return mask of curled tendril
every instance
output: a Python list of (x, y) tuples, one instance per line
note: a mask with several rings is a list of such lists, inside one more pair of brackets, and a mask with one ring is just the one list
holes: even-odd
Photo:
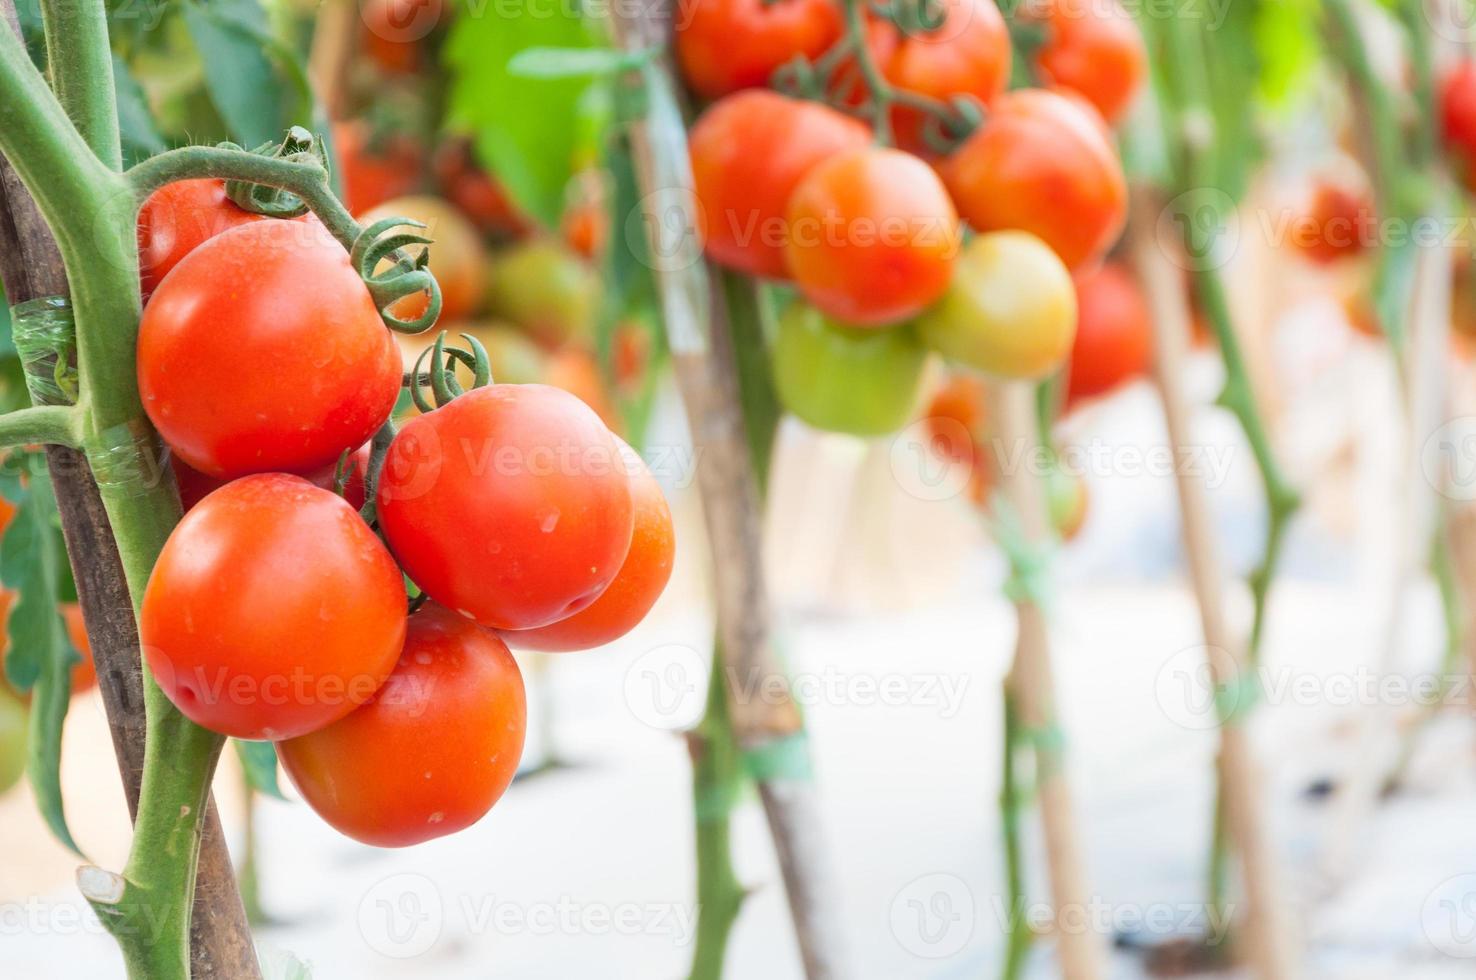
[[(352, 264), (364, 281), (383, 320), (390, 329), (406, 334), (419, 334), (434, 325), (441, 311), (442, 297), (439, 285), (428, 269), (429, 250), (423, 248), (414, 256), (407, 253), (411, 245), (432, 245), (432, 239), (411, 232), (387, 233), (396, 228), (427, 228), (424, 223), (401, 217), (390, 217), (378, 221), (363, 230), (355, 240), (350, 255)], [(406, 320), (389, 311), (397, 300), (420, 293), (429, 293), (429, 299), (425, 311), (416, 319)], [(381, 271), (379, 265), (388, 259), (391, 264)]]
[[(423, 350), (416, 360), (407, 382), (412, 401), (421, 412), (428, 413), (462, 395), (466, 390), (455, 377), (454, 364), (448, 364), (447, 358), (466, 366), (473, 372), (472, 389), (487, 387), (492, 381), (489, 357), (485, 348), (475, 337), (461, 333), (470, 350), (446, 346), (447, 331), (441, 331), (432, 346)], [(422, 389), (427, 384), (435, 398), (434, 405)], [(430, 360), (429, 371), (425, 370), (426, 359)]]
[[(250, 212), (276, 218), (293, 218), (304, 214), (310, 209), (298, 196), (282, 189), (242, 180), (226, 181), (226, 195), (240, 207)], [(293, 125), (281, 143), (269, 142), (249, 151), (254, 154), (294, 162), (313, 162), (322, 167), (326, 175), (330, 167), (323, 142), (303, 127)], [(245, 150), (237, 144), (224, 142), (217, 145), (224, 149)]]
[(919, 36), (934, 33), (942, 28), (947, 18), (946, 0), (877, 0), (870, 5), (871, 13), (892, 23), (903, 33), (910, 36)]

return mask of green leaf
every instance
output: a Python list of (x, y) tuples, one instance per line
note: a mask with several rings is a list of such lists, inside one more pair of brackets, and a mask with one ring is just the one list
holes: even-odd
[(254, 790), (280, 800), (285, 800), (278, 778), (278, 758), (272, 743), (263, 741), (245, 741), (232, 739), (248, 783)]
[(1254, 35), (1261, 64), (1261, 89), (1264, 98), (1273, 106), (1284, 106), (1320, 59), (1320, 19), (1319, 0), (1274, 0), (1258, 4), (1254, 24)]
[(130, 166), (145, 158), (164, 151), (168, 146), (158, 131), (143, 90), (125, 62), (116, 55), (112, 58), (119, 122), (125, 165)]
[(258, 145), (281, 136), (288, 109), (286, 95), (275, 67), (263, 44), (265, 16), (256, 0), (227, 0), (208, 4), (187, 0), (182, 7), (184, 21), (201, 58), (207, 92), (235, 141), (248, 146)]
[(657, 53), (655, 48), (632, 52), (621, 52), (604, 48), (573, 48), (533, 47), (518, 52), (508, 62), (507, 70), (512, 75), (525, 78), (549, 80), (553, 79), (584, 78), (601, 75), (611, 75), (639, 68), (653, 60)]
[[(552, 228), (562, 212), (566, 186), (576, 167), (596, 156), (598, 146), (589, 135), (603, 130), (602, 114), (609, 114), (609, 100), (589, 98), (590, 89), (606, 82), (585, 77), (530, 78), (513, 72), (510, 63), (520, 52), (556, 48), (566, 55), (598, 46), (574, 3), (550, 6), (521, 5), (498, 16), (456, 18), (442, 53), (450, 74), (449, 94), (450, 114), (455, 124), (471, 132), (478, 154), (523, 209)], [(533, 56), (535, 68), (542, 56)]]
[(54, 835), (76, 854), (81, 855), (65, 819), (60, 782), (61, 737), (71, 693), (70, 668), (82, 658), (72, 646), (58, 608), (58, 588), (64, 556), (57, 511), (49, 476), (44, 466), (30, 467), (29, 482), (19, 494), (18, 511), (0, 543), (0, 582), (19, 595), (9, 614), (7, 627), (10, 646), (5, 659), (5, 676), (18, 691), (31, 693), (31, 726), (27, 772), (42, 815)]

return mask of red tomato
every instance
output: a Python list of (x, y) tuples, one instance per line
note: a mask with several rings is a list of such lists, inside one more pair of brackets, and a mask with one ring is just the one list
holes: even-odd
[(1036, 65), (1043, 76), (1051, 83), (1080, 93), (1111, 123), (1118, 121), (1130, 106), (1142, 86), (1147, 74), (1146, 48), (1138, 25), (1117, 0), (1045, 0), (1046, 41), (1036, 54)]
[(394, 73), (412, 73), (420, 67), (422, 59), (421, 43), (438, 24), (443, 13), (442, 0), (360, 0), (360, 11), (363, 22), (361, 41), (365, 54), (384, 71)]
[(630, 546), (633, 526), (632, 500), (616, 441), (592, 410), (568, 392), (545, 385), (494, 385), (469, 392), (435, 411), (412, 418), (392, 442), (378, 486), (377, 511), (383, 533), (407, 573), (431, 598), (494, 629), (528, 629), (565, 619), (594, 602), (616, 576)]
[(705, 111), (692, 129), (689, 143), (697, 200), (701, 210), (706, 252), (713, 261), (748, 273), (771, 278), (787, 278), (784, 250), (789, 235), (784, 212), (793, 190), (813, 167), (841, 152), (866, 146), (871, 138), (867, 128), (855, 120), (817, 103), (794, 100), (763, 89), (725, 97)]
[(1013, 229), (1031, 232), (1051, 246), (1068, 267), (1076, 271), (1100, 259), (1117, 239), (1126, 221), (1127, 189), (1122, 166), (1101, 122), (1083, 103), (1050, 91), (1028, 89), (1013, 91), (997, 99), (984, 124), (943, 165), (942, 172), (962, 216), (979, 231)]
[(2, 496), (0, 496), (0, 536), (2, 536), (13, 520), (16, 514), (17, 510), (16, 506)]
[[(229, 481), (213, 478), (195, 470), (179, 459), (172, 459), (171, 464), (180, 494), (183, 510), (188, 512), (206, 496), (223, 486)], [(343, 497), (355, 510), (361, 509), (366, 501), (366, 482), (371, 447), (366, 444), (349, 457)], [(337, 460), (330, 464), (303, 476), (316, 486), (329, 491), (335, 490), (338, 464)]]
[(1452, 158), (1452, 170), (1457, 173), (1468, 189), (1476, 189), (1476, 145), (1476, 61), (1467, 60), (1460, 62), (1445, 76), (1441, 86), (1440, 104), (1442, 135)]
[(1292, 229), (1292, 243), (1313, 262), (1324, 265), (1359, 253), (1375, 244), (1377, 221), (1371, 189), (1365, 184), (1360, 184), (1347, 179), (1322, 179), (1311, 189), (1311, 198), (1306, 211), (1295, 222)]
[(97, 678), (90, 642), (80, 605), (74, 602), (61, 603), (60, 609), (70, 642), (83, 658), (71, 667), (71, 693), (75, 694), (87, 691), (96, 686)]
[(443, 195), (484, 232), (503, 237), (518, 236), (530, 230), (528, 219), (520, 213), (500, 183), (490, 174), (477, 165), (471, 148), (464, 140), (453, 140), (442, 145), (435, 154), (433, 165)]
[(1077, 328), (1071, 353), (1068, 392), (1069, 403), (1104, 394), (1133, 379), (1145, 375), (1151, 368), (1153, 357), (1151, 316), (1142, 290), (1131, 273), (1118, 263), (1107, 263), (1097, 270), (1079, 277), (1076, 283), (1078, 313)]
[(328, 823), (354, 840), (380, 847), (408, 846), (453, 833), (473, 824), (489, 811), (513, 780), (522, 751), (526, 728), (525, 690), (517, 664), (498, 635), (432, 602), (410, 615), (398, 664), (382, 688), (367, 703), (327, 728), (278, 744), (279, 759), (307, 803)]
[(622, 442), (621, 446), (629, 471), (629, 483), (634, 509), (634, 530), (628, 554), (614, 580), (592, 604), (570, 617), (540, 628), (504, 633), (504, 639), (519, 649), (560, 652), (590, 649), (618, 640), (642, 621), (663, 592), (672, 572), (675, 542), (670, 511), (658, 483), (639, 456)]
[(182, 520), (166, 542), (146, 588), (139, 620), (140, 639), (153, 677), (184, 715), (210, 730), (243, 739), (281, 739), (306, 734), (339, 719), (376, 692), (394, 666), (404, 636), (406, 595), (400, 571), (374, 532), (344, 500), (297, 477), (274, 473), (244, 477), (209, 495)]
[[(898, 88), (946, 102), (956, 96), (970, 96), (987, 105), (1003, 92), (1009, 80), (1012, 52), (1008, 28), (993, 0), (945, 0), (945, 19), (939, 30), (898, 39), (893, 28), (893, 47), (883, 63), (885, 78)], [(916, 110), (898, 106), (893, 111), (893, 124), (898, 145), (919, 153), (927, 148), (923, 135), (924, 116)]]
[(143, 296), (146, 300), (164, 276), (201, 243), (229, 229), (242, 224), (269, 219), (239, 207), (226, 196), (225, 181), (213, 179), (193, 179), (173, 182), (154, 192), (142, 206), (138, 220), (140, 248), (140, 276)]
[(138, 340), (137, 371), (144, 408), (164, 439), (188, 465), (217, 479), (267, 471), (306, 472), (331, 464), (345, 450), (359, 447), (389, 418), (402, 384), (399, 350), (344, 249), (316, 222), (269, 221), (233, 229), (197, 247), (159, 287), (142, 316)]
[(413, 193), (420, 184), (423, 153), (409, 137), (394, 134), (376, 142), (368, 124), (361, 119), (337, 124), (333, 128), (335, 154), (337, 158), (344, 203), (351, 213), (357, 214), (390, 199)]
[(970, 465), (981, 456), (987, 414), (986, 391), (982, 379), (971, 373), (956, 371), (951, 373), (933, 396), (924, 416), (931, 446), (947, 460)]
[(679, 0), (675, 21), (676, 56), (688, 85), (703, 98), (714, 99), (741, 89), (763, 87), (777, 68), (799, 55), (812, 60), (825, 52), (843, 33), (843, 16), (835, 0)]
[(819, 310), (846, 323), (859, 326), (886, 325), (921, 312), (947, 290), (960, 239), (958, 219), (948, 195), (935, 173), (920, 159), (898, 150), (870, 147), (844, 152), (814, 167), (796, 187), (786, 211), (790, 234), (786, 246), (787, 263), (800, 291)]

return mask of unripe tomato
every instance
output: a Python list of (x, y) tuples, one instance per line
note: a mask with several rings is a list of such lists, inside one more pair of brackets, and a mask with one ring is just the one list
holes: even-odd
[(75, 602), (61, 603), (60, 610), (70, 642), (83, 659), (71, 666), (71, 691), (73, 695), (87, 691), (96, 686), (97, 678), (91, 647), (80, 605)]
[(1117, 0), (1033, 0), (1038, 9), (1042, 4), (1047, 34), (1045, 44), (1036, 52), (1036, 65), (1043, 76), (1053, 84), (1079, 93), (1092, 103), (1109, 123), (1116, 123), (1128, 109), (1142, 87), (1147, 74), (1147, 54), (1141, 32), (1132, 17)]
[(1099, 269), (1079, 277), (1076, 283), (1077, 309), (1077, 327), (1071, 354), (1067, 399), (1071, 402), (1104, 394), (1129, 381), (1146, 374), (1152, 366), (1153, 353), (1151, 316), (1143, 293), (1132, 273), (1118, 263), (1106, 263)]
[(1355, 256), (1374, 245), (1377, 237), (1377, 221), (1372, 193), (1366, 182), (1347, 178), (1320, 179), (1312, 186), (1306, 211), (1295, 220), (1291, 232), (1293, 245), (1315, 264), (1327, 265), (1340, 259)]
[(591, 341), (601, 298), (601, 286), (598, 274), (588, 263), (555, 240), (539, 238), (517, 244), (495, 255), (491, 266), (487, 302), (489, 314), (518, 325), (541, 343), (554, 347), (573, 341)]
[[(1009, 33), (1004, 20), (993, 0), (944, 0), (945, 19), (939, 30), (898, 38), (893, 27), (894, 46), (883, 63), (885, 78), (898, 88), (946, 102), (957, 96), (969, 96), (987, 105), (1004, 91), (1010, 78), (1012, 51)], [(924, 115), (915, 109), (899, 106), (893, 109), (892, 121), (898, 145), (918, 153), (928, 149), (923, 135)]]
[(235, 228), (207, 241), (185, 258), (156, 290), (143, 315), (138, 336), (137, 373), (144, 409), (163, 438), (188, 465), (217, 479), (268, 471), (306, 472), (332, 463), (346, 450), (362, 446), (389, 416), (401, 387), (399, 351), (346, 252), (319, 223), (272, 220)]
[(751, 90), (727, 97), (709, 107), (691, 129), (689, 147), (706, 253), (713, 261), (751, 274), (771, 278), (787, 278), (784, 246), (789, 237), (785, 214), (789, 198), (803, 177), (820, 163), (844, 151), (868, 145), (870, 131), (858, 121), (819, 103), (792, 99), (767, 90)]
[[(454, 320), (472, 315), (480, 305), (485, 291), (487, 259), (478, 232), (462, 214), (442, 199), (425, 195), (394, 198), (358, 216), (358, 221), (366, 227), (377, 221), (393, 217), (402, 217), (425, 223), (424, 230), (407, 227), (397, 229), (431, 238), (429, 269), (435, 276), (442, 293), (441, 319)], [(415, 320), (425, 312), (429, 297), (421, 294), (402, 298), (391, 307), (391, 312), (405, 320)], [(411, 246), (410, 252), (421, 246)]]
[(1057, 93), (1028, 89), (1009, 92), (997, 100), (983, 125), (943, 164), (943, 175), (963, 217), (981, 232), (1010, 229), (1031, 232), (1052, 247), (1071, 270), (1076, 270), (1100, 259), (1117, 239), (1126, 221), (1127, 189), (1123, 168), (1100, 120), (1085, 103)]
[(832, 0), (679, 0), (674, 24), (677, 61), (689, 86), (702, 97), (712, 100), (740, 89), (766, 86), (775, 70), (798, 55), (812, 60), (825, 52), (842, 35), (843, 21), (840, 6)]
[(870, 147), (844, 152), (814, 167), (798, 184), (787, 206), (789, 237), (785, 247), (788, 264), (800, 292), (823, 312), (851, 325), (887, 325), (921, 312), (946, 291), (961, 234), (955, 209), (936, 173), (917, 157), (891, 148)]
[(224, 181), (215, 179), (190, 179), (170, 183), (151, 194), (142, 207), (138, 219), (140, 275), (143, 296), (146, 301), (163, 277), (200, 244), (231, 228), (247, 223), (269, 219), (241, 208), (227, 197)]
[(407, 846), (450, 834), (472, 825), (489, 811), (513, 780), (522, 752), (526, 728), (526, 702), (521, 673), (503, 641), (494, 633), (432, 602), (410, 615), (399, 660), (383, 687), (365, 704), (327, 728), (277, 744), (280, 761), (309, 806), (336, 830), (362, 843), (383, 847)]
[(633, 523), (631, 495), (615, 438), (590, 408), (569, 393), (546, 385), (494, 385), (468, 392), (435, 411), (411, 419), (393, 440), (378, 484), (377, 508), (381, 529), (407, 574), (433, 599), (494, 629), (529, 629), (564, 619), (591, 604), (616, 576), (630, 546)]
[(795, 301), (781, 315), (772, 350), (773, 376), (780, 402), (792, 413), (815, 428), (861, 436), (877, 436), (898, 430), (909, 421), (917, 407), (927, 354), (908, 327), (858, 330), (833, 321), (808, 303)]
[(358, 214), (391, 199), (413, 193), (420, 183), (424, 157), (417, 144), (405, 135), (392, 134), (376, 140), (368, 123), (361, 119), (335, 124), (333, 128), (334, 148), (338, 163), (344, 203), (351, 213)]
[(27, 705), (0, 679), (0, 794), (5, 793), (16, 785), (25, 774), (28, 754), (29, 711)]
[(924, 414), (924, 419), (932, 448), (947, 460), (970, 465), (983, 458), (981, 448), (985, 440), (985, 424), (987, 416), (986, 390), (982, 379), (968, 371), (951, 371), (944, 382), (933, 395)]
[(1021, 379), (1038, 379), (1057, 369), (1070, 352), (1078, 316), (1072, 277), (1056, 255), (1042, 241), (1024, 232), (1008, 231), (979, 235), (965, 248), (957, 264), (952, 284), (943, 298), (916, 321), (921, 341), (953, 360), (999, 376)]
[(1463, 60), (1447, 73), (1442, 82), (1440, 104), (1442, 135), (1451, 157), (1451, 167), (1468, 189), (1476, 189), (1476, 61)]
[(1052, 467), (1047, 475), (1046, 482), (1048, 513), (1053, 528), (1063, 541), (1070, 541), (1078, 535), (1084, 524), (1088, 513), (1089, 497), (1085, 480), (1079, 473), (1066, 471), (1058, 467)]
[(540, 628), (504, 633), (504, 640), (518, 649), (558, 652), (584, 650), (608, 644), (625, 635), (645, 618), (664, 590), (672, 574), (675, 540), (670, 511), (660, 486), (639, 456), (622, 441), (620, 446), (626, 462), (634, 513), (634, 528), (629, 551), (615, 579), (591, 605), (568, 618)]
[(147, 585), (139, 619), (140, 638), (152, 675), (179, 710), (198, 725), (242, 739), (283, 739), (312, 732), (344, 716), (375, 693), (393, 668), (404, 636), (406, 596), (401, 573), (377, 536), (344, 500), (297, 477), (273, 473), (244, 477), (209, 495), (187, 514), (167, 540)]

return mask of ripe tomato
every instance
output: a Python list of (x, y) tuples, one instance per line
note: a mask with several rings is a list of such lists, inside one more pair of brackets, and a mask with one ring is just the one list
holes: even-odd
[(89, 690), (97, 684), (97, 677), (90, 643), (80, 605), (74, 602), (61, 603), (60, 610), (69, 639), (83, 659), (71, 667), (71, 691), (74, 695)]
[(297, 477), (274, 473), (244, 477), (209, 495), (187, 514), (167, 540), (145, 590), (139, 621), (140, 639), (153, 676), (181, 713), (212, 731), (244, 739), (286, 739), (320, 729), (362, 704), (378, 689), (393, 667), (404, 635), (406, 598), (402, 575), (382, 543), (346, 501)]
[(1440, 104), (1442, 135), (1451, 157), (1452, 169), (1469, 189), (1476, 189), (1476, 61), (1466, 60), (1460, 62), (1446, 74), (1442, 82)]
[(28, 754), (29, 710), (25, 702), (0, 680), (0, 794), (5, 793), (16, 785), (25, 774)]
[(226, 196), (225, 181), (213, 179), (191, 179), (170, 183), (151, 194), (140, 210), (138, 221), (141, 290), (146, 301), (164, 276), (201, 243), (231, 228), (247, 223), (269, 219), (241, 208)]
[(1314, 263), (1322, 265), (1359, 254), (1372, 246), (1376, 238), (1377, 220), (1372, 193), (1366, 182), (1344, 177), (1318, 180), (1312, 187), (1306, 211), (1295, 220), (1292, 229), (1292, 244)]
[(629, 551), (615, 579), (591, 605), (568, 618), (540, 628), (504, 633), (504, 640), (520, 649), (556, 652), (583, 650), (611, 643), (626, 634), (644, 619), (664, 590), (672, 572), (675, 542), (670, 511), (659, 484), (639, 456), (622, 441), (620, 445), (626, 464), (634, 512), (634, 528)]
[(490, 314), (516, 324), (545, 345), (555, 347), (573, 341), (591, 341), (602, 292), (598, 274), (590, 265), (559, 242), (551, 239), (533, 239), (508, 248), (494, 256), (489, 277), (488, 305)]
[(442, 145), (434, 155), (433, 166), (442, 194), (483, 232), (502, 237), (512, 237), (525, 233), (529, 227), (528, 219), (520, 213), (500, 183), (477, 164), (470, 146), (465, 140), (453, 140)]
[(793, 302), (780, 317), (772, 349), (773, 376), (780, 402), (791, 412), (814, 428), (862, 436), (877, 436), (898, 430), (909, 421), (917, 407), (927, 356), (908, 325), (882, 330), (851, 328), (831, 320), (807, 302)]
[[(473, 315), (481, 304), (485, 290), (487, 259), (478, 233), (469, 221), (442, 199), (425, 195), (393, 198), (356, 217), (366, 227), (377, 221), (393, 217), (403, 217), (426, 224), (425, 229), (401, 228), (431, 239), (429, 268), (436, 278), (442, 293), (442, 318), (450, 321)], [(428, 296), (421, 294), (402, 298), (391, 307), (391, 312), (403, 319), (412, 320), (424, 314), (428, 303)]]
[(1024, 232), (1008, 231), (978, 235), (965, 249), (958, 262), (951, 287), (942, 300), (918, 318), (917, 325), (922, 342), (963, 364), (1007, 378), (1036, 379), (1053, 372), (1070, 353), (1077, 320), (1076, 298), (1071, 277), (1058, 257), (1042, 241)]
[(365, 704), (326, 728), (277, 744), (282, 765), (308, 804), (331, 826), (357, 841), (380, 847), (408, 846), (453, 833), (473, 824), (489, 811), (513, 780), (522, 752), (526, 728), (526, 694), (517, 664), (498, 635), (434, 603), (428, 603), (409, 617), (397, 665), (382, 688)]
[[(987, 105), (1004, 91), (1010, 77), (1012, 54), (1010, 36), (1004, 20), (993, 0), (944, 0), (945, 19), (939, 30), (899, 38), (892, 27), (890, 50), (885, 56), (883, 74), (898, 88), (946, 102), (956, 96), (970, 96)], [(923, 134), (924, 115), (913, 109), (898, 107), (893, 109), (893, 126), (898, 145), (918, 153), (928, 149)]]
[(407, 574), (433, 599), (496, 630), (535, 628), (569, 617), (593, 602), (615, 577), (630, 546), (633, 523), (631, 496), (615, 439), (591, 409), (567, 392), (545, 385), (494, 385), (469, 392), (435, 411), (411, 419), (392, 442), (378, 486), (377, 507), (381, 529)]
[(316, 222), (272, 221), (234, 228), (199, 246), (159, 286), (143, 314), (138, 338), (137, 375), (145, 411), (177, 456), (202, 473), (219, 478), (275, 470), (305, 472), (333, 463), (344, 450), (362, 446), (389, 416), (400, 390), (401, 372), (399, 351), (345, 250)]
[(1107, 263), (1099, 269), (1078, 278), (1076, 288), (1078, 314), (1075, 338), (1071, 351), (1067, 400), (1071, 402), (1104, 394), (1133, 379), (1145, 375), (1151, 368), (1153, 356), (1151, 316), (1143, 293), (1132, 273), (1118, 263)]
[(714, 99), (741, 89), (763, 87), (777, 68), (799, 55), (812, 60), (825, 52), (842, 35), (843, 21), (840, 6), (832, 0), (679, 0), (675, 21), (676, 57), (689, 87), (706, 99)]
[(1138, 25), (1117, 0), (1036, 0), (1037, 8), (1043, 1), (1046, 40), (1036, 53), (1036, 67), (1051, 84), (1078, 92), (1089, 101), (1109, 123), (1116, 123), (1130, 106), (1142, 86), (1147, 74), (1146, 48)]
[(393, 134), (376, 140), (368, 123), (361, 119), (337, 124), (333, 127), (334, 148), (338, 163), (344, 203), (351, 213), (358, 214), (391, 199), (413, 193), (420, 183), (423, 155), (417, 144), (406, 136)]
[(963, 217), (979, 231), (1014, 229), (1031, 232), (1052, 247), (1071, 270), (1076, 270), (1100, 259), (1117, 239), (1126, 221), (1127, 187), (1121, 164), (1101, 122), (1084, 103), (1051, 91), (1015, 90), (997, 99), (985, 123), (943, 165), (943, 175)]
[(983, 381), (973, 373), (964, 371), (951, 371), (940, 388), (935, 392), (927, 407), (924, 417), (932, 448), (945, 458), (954, 462), (971, 465), (982, 456), (981, 448), (985, 439), (985, 425), (987, 416), (986, 391)]
[(852, 325), (886, 325), (921, 312), (946, 291), (961, 237), (957, 216), (948, 194), (934, 172), (918, 158), (894, 149), (871, 147), (844, 152), (814, 167), (800, 182), (790, 198), (786, 216), (790, 230), (785, 252), (791, 273), (804, 296), (821, 311)]
[(708, 108), (691, 130), (689, 146), (706, 252), (713, 261), (757, 276), (787, 278), (784, 248), (789, 235), (784, 211), (791, 195), (803, 177), (818, 164), (846, 150), (864, 147), (870, 142), (869, 130), (861, 123), (818, 103), (790, 99), (764, 89), (730, 95)]
[(423, 41), (439, 23), (443, 13), (442, 0), (360, 0), (359, 6), (362, 20), (361, 43), (364, 52), (382, 71), (397, 74), (411, 74), (421, 66)]
[[(190, 467), (179, 458), (171, 459), (171, 465), (179, 491), (183, 510), (188, 512), (205, 497), (230, 482), (206, 475)], [(356, 510), (364, 506), (370, 446), (366, 444), (350, 456), (342, 497)], [(316, 486), (326, 490), (334, 490), (336, 485), (338, 461), (329, 464), (303, 476)]]

